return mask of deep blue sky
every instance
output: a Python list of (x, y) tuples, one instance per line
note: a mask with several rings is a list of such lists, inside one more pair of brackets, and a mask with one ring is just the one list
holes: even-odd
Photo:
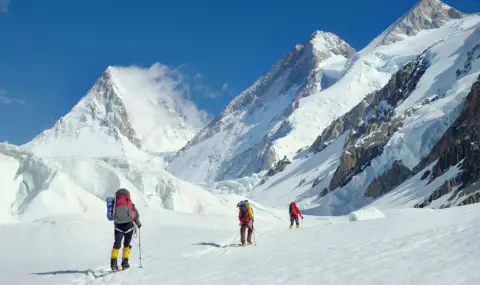
[[(213, 115), (217, 115), (231, 99), (269, 69), (271, 65), (298, 43), (304, 43), (314, 30), (323, 30), (335, 33), (351, 44), (355, 49), (360, 49), (415, 4), (416, 0), (387, 1), (383, 0), (304, 1), (282, 0), (269, 1), (249, 0), (234, 1), (222, 0), (201, 1), (194, 0), (129, 0), (9, 0), (8, 8), (0, 13), (0, 141), (7, 140), (11, 143), (20, 144), (27, 142), (44, 129), (52, 126), (56, 120), (69, 111), (88, 90), (108, 65), (135, 65), (148, 66), (156, 62), (175, 67), (185, 64), (188, 72), (202, 74), (204, 83), (221, 94), (214, 99), (196, 95), (193, 100), (201, 108)], [(480, 0), (450, 0), (445, 2), (464, 12), (480, 12)], [(223, 83), (228, 83), (229, 91), (221, 93)]]

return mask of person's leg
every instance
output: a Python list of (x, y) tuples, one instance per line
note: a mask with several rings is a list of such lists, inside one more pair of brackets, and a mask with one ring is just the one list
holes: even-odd
[(242, 245), (245, 245), (245, 235), (246, 225), (242, 223), (240, 230), (241, 237), (241, 241)]
[(290, 220), (291, 224), (290, 222), (290, 229), (294, 228), (293, 227), (294, 222), (296, 218), (296, 216), (295, 215), (291, 215)]
[(118, 268), (117, 261), (119, 251), (123, 237), (124, 234), (121, 232), (117, 230), (114, 230), (114, 242), (111, 254), (111, 267), (112, 269), (116, 269)]
[(248, 225), (248, 229), (247, 242), (250, 244), (252, 244), (251, 237), (252, 237), (253, 229), (251, 225)]
[(296, 225), (296, 226), (298, 229), (300, 225), (299, 224), (299, 218), (297, 215), (295, 219)]
[(130, 245), (132, 238), (133, 234), (133, 230), (131, 230), (131, 231), (125, 234), (123, 251), (122, 254), (122, 264), (121, 264), (123, 269), (129, 268), (129, 262), (128, 264), (131, 249), (131, 245)]

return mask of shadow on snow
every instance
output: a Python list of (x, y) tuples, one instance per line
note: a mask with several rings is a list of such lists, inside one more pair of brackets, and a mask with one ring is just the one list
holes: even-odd
[(81, 274), (89, 276), (93, 276), (95, 279), (98, 278), (102, 277), (112, 272), (108, 271), (101, 271), (89, 269), (85, 270), (79, 270), (72, 269), (68, 270), (61, 270), (49, 272), (29, 273), (31, 274), (44, 276), (47, 275), (64, 275), (77, 274)]
[(219, 248), (236, 247), (240, 247), (241, 245), (239, 244), (235, 244), (221, 245), (217, 243), (209, 242), (199, 242), (201, 243), (193, 244), (194, 245), (209, 246)]

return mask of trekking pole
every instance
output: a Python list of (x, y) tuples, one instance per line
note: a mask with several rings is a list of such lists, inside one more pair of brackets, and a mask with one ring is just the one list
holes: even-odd
[(139, 252), (140, 262), (140, 266), (138, 267), (142, 268), (143, 267), (142, 264), (142, 257), (141, 242), (141, 231), (142, 230), (138, 229), (139, 233)]

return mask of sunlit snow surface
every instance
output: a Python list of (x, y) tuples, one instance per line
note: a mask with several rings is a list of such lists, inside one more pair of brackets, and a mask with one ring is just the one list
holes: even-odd
[(271, 213), (257, 211), (255, 245), (244, 248), (239, 247), (239, 228), (235, 216), (197, 215), (181, 213), (148, 211), (141, 206), (144, 225), (141, 230), (142, 268), (139, 268), (139, 237), (134, 238), (130, 270), (114, 274), (108, 274), (110, 252), (113, 241), (113, 227), (103, 217), (103, 211), (97, 213), (97, 217), (90, 219), (75, 217), (47, 217), (32, 223), (0, 225), (0, 241), (7, 246), (1, 260), (0, 283), (5, 284), (40, 285), (75, 284), (79, 285), (130, 284), (245, 284), (246, 277), (251, 284), (353, 284), (357, 285), (384, 284), (452, 284), (465, 285), (476, 284), (480, 274), (477, 270), (480, 232), (480, 204), (443, 210), (413, 209), (391, 210), (370, 214), (369, 219), (351, 222), (347, 217), (321, 217), (305, 216), (301, 228), (289, 230), (288, 211), (284, 211), (280, 219)]

